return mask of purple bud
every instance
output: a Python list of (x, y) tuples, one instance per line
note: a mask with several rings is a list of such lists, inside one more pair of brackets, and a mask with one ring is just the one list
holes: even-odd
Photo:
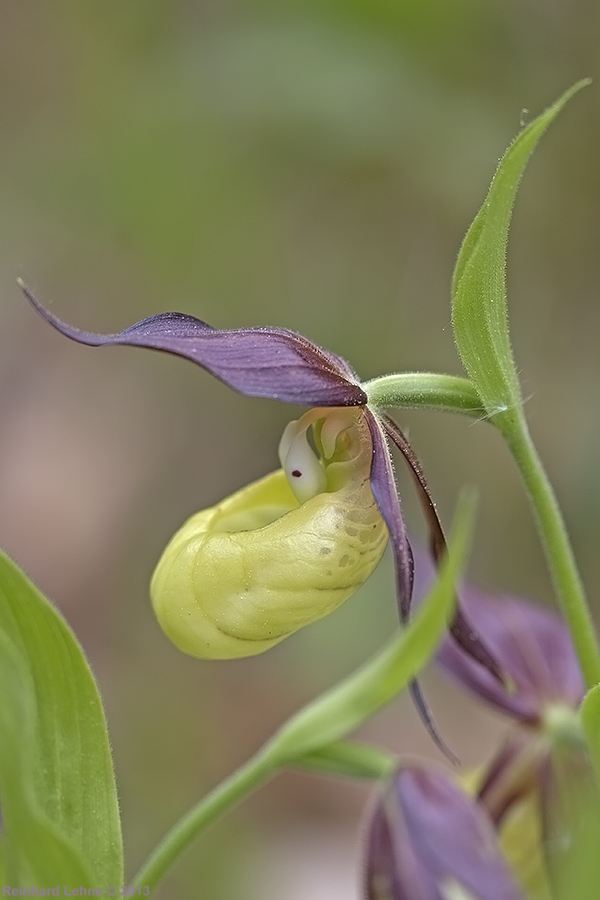
[(444, 900), (453, 894), (461, 897), (460, 891), (479, 900), (524, 900), (500, 851), (492, 823), (484, 809), (462, 791), (443, 772), (418, 766), (406, 766), (397, 771), (383, 798), (379, 802), (370, 822), (365, 883), (365, 899), (370, 900)]

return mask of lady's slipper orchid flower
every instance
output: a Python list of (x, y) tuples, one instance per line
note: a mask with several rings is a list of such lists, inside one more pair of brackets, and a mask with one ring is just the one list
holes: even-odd
[[(194, 516), (173, 539), (158, 566), (153, 581), (153, 603), (161, 624), (178, 645), (193, 655), (225, 657), (259, 653), (299, 627), (321, 617), (351, 595), (368, 576), (383, 552), (387, 527), (394, 555), (400, 620), (408, 620), (413, 584), (413, 563), (396, 488), (388, 439), (398, 446), (411, 467), (434, 530), (431, 543), (440, 555), (443, 549), (443, 534), (419, 464), (399, 428), (392, 420), (369, 407), (367, 396), (350, 364), (294, 332), (273, 327), (218, 330), (187, 314), (167, 313), (151, 316), (114, 335), (84, 332), (58, 320), (21, 284), (26, 297), (49, 324), (71, 339), (90, 346), (125, 344), (165, 351), (192, 360), (239, 393), (319, 408), (287, 428), (280, 445), (284, 473), (276, 473), (236, 494), (213, 509)], [(500, 668), (459, 609), (451, 629), (454, 638), (499, 680), (503, 677)], [(430, 730), (435, 733), (416, 684), (412, 693)], [(306, 437), (310, 427), (312, 432), (315, 455)]]
[(369, 825), (364, 891), (366, 900), (525, 900), (502, 854), (493, 825), (484, 808), (459, 788), (443, 773), (431, 768), (406, 765), (398, 769), (376, 806)]

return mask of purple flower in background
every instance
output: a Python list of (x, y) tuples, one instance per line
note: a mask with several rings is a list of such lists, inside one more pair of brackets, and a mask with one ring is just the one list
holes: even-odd
[[(485, 766), (461, 778), (468, 792), (436, 770), (406, 765), (399, 769), (376, 806), (369, 824), (364, 897), (368, 900), (452, 900), (466, 897), (478, 900), (510, 900), (527, 897), (533, 900), (552, 897), (553, 876), (562, 852), (582, 839), (582, 821), (573, 818), (571, 795), (575, 792), (593, 805), (597, 796), (593, 769), (578, 723), (578, 708), (585, 692), (582, 677), (566, 624), (552, 612), (513, 597), (495, 597), (466, 585), (460, 592), (462, 607), (511, 681), (504, 687), (446, 636), (435, 658), (444, 671), (481, 699), (509, 715), (517, 724), (499, 751)], [(415, 560), (417, 598), (434, 576), (433, 562), (417, 549)]]
[[(505, 674), (507, 681), (503, 685), (472, 661), (456, 643), (445, 636), (435, 658), (443, 671), (474, 695), (510, 717), (515, 724), (502, 747), (485, 766), (464, 779), (475, 802), (496, 829), (504, 854), (528, 897), (548, 897), (552, 859), (559, 848), (573, 839), (568, 836), (574, 822), (568, 823), (568, 804), (565, 793), (575, 790), (594, 799), (596, 788), (590, 759), (581, 731), (577, 712), (586, 690), (567, 626), (553, 611), (512, 596), (495, 596), (466, 584), (459, 591), (462, 610), (481, 635)], [(417, 599), (425, 593), (436, 572), (431, 558), (422, 550), (415, 548), (415, 595)], [(390, 899), (427, 900), (447, 895), (423, 892), (389, 893)], [(447, 808), (443, 813), (451, 831), (454, 813)], [(366, 895), (372, 900), (380, 895), (374, 893)], [(474, 896), (486, 898), (485, 892)], [(441, 817), (443, 805), (437, 807)]]
[(473, 787), (478, 803), (486, 810), (498, 831), (505, 854), (530, 897), (550, 897), (549, 883), (562, 847), (580, 840), (579, 823), (570, 816), (568, 795), (582, 791), (589, 799), (595, 796), (595, 781), (591, 763), (579, 723), (578, 709), (585, 693), (582, 675), (566, 624), (555, 612), (511, 596), (493, 596), (466, 585), (460, 594), (467, 616), (485, 636), (486, 642), (510, 679), (507, 686), (493, 683), (478, 666), (473, 667), (460, 648), (457, 653), (449, 640), (444, 639), (437, 655), (437, 661), (444, 671), (471, 693), (510, 717), (517, 724), (499, 751), (479, 773)]
[(435, 769), (406, 764), (398, 769), (374, 808), (368, 828), (364, 889), (365, 900), (450, 900), (469, 897), (473, 900), (525, 900), (501, 851), (493, 824), (484, 808), (453, 783), (445, 774)]
[[(578, 660), (565, 622), (553, 611), (510, 595), (494, 595), (466, 584), (460, 590), (461, 609), (479, 634), (485, 635), (485, 643), (505, 674), (507, 682), (501, 683), (469, 658), (454, 641), (444, 638), (435, 660), (447, 674), (473, 694), (522, 723), (534, 727), (540, 727), (555, 708), (577, 710), (583, 698), (585, 688)], [(415, 570), (415, 596), (422, 597), (435, 574), (434, 564), (424, 551), (414, 548)]]

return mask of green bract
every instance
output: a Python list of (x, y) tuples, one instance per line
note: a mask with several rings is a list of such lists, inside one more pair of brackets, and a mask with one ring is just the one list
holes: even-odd
[(596, 685), (589, 690), (584, 699), (581, 708), (581, 715), (582, 723), (589, 749), (594, 765), (599, 788), (600, 790), (600, 685)]
[[(312, 410), (286, 429), (281, 448), (284, 468), (238, 491), (214, 507), (194, 515), (171, 540), (156, 568), (151, 585), (152, 602), (158, 619), (167, 636), (184, 652), (200, 658), (230, 658), (259, 654), (303, 626), (325, 616), (351, 596), (371, 574), (385, 550), (388, 532), (372, 494), (369, 478), (372, 454), (371, 434), (360, 409), (323, 408)], [(311, 448), (305, 433), (312, 426), (318, 456)]]
[(576, 84), (543, 113), (522, 130), (505, 153), (499, 165), (484, 203), (468, 231), (461, 247), (454, 274), (452, 289), (452, 310), (454, 334), (460, 356), (480, 396), (487, 414), (496, 417), (495, 421), (501, 427), (503, 419), (521, 407), (522, 401), (517, 371), (510, 343), (507, 314), (505, 284), (506, 250), (510, 222), (518, 185), (527, 161), (537, 142), (548, 126), (572, 96), (589, 82), (585, 80)]

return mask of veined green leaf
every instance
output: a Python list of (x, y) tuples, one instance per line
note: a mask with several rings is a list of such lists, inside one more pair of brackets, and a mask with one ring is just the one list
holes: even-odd
[(3, 819), (6, 842), (6, 879), (11, 886), (19, 886), (54, 887), (57, 881), (69, 885), (90, 884), (89, 876), (80, 853), (66, 841), (36, 803), (34, 786), (35, 712), (34, 691), (30, 675), (19, 652), (4, 631), (0, 631), (0, 681), (3, 695), (0, 707), (0, 785)]
[(484, 203), (468, 231), (461, 247), (453, 278), (452, 291), (452, 313), (454, 334), (459, 354), (482, 400), (488, 415), (498, 417), (495, 421), (500, 426), (504, 415), (521, 408), (522, 402), (518, 377), (509, 337), (505, 284), (506, 249), (510, 222), (518, 185), (526, 164), (541, 135), (571, 97), (590, 81), (584, 79), (564, 93), (556, 102), (520, 132), (501, 160)]
[(94, 680), (79, 645), (61, 616), (7, 557), (0, 553), (0, 800), (3, 812), (7, 883), (46, 886), (64, 878), (66, 884), (101, 887), (122, 882), (122, 848), (119, 816), (111, 757), (102, 707)]

